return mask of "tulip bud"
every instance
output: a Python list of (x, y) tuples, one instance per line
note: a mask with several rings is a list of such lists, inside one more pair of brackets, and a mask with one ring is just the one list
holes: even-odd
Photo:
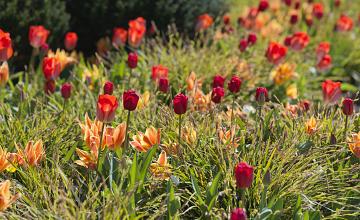
[(114, 86), (112, 82), (110, 81), (106, 81), (108, 82), (105, 82), (103, 89), (104, 90), (104, 94), (112, 95), (113, 93), (113, 88)]
[(290, 46), (291, 45), (292, 37), (293, 36), (287, 36), (284, 40), (284, 45), (286, 46)]
[(247, 216), (244, 208), (236, 208), (234, 209), (233, 209), (230, 216), (230, 220), (247, 220)]
[(176, 95), (173, 100), (173, 104), (174, 112), (179, 115), (184, 114), (186, 112), (187, 108), (188, 97), (183, 94), (179, 93), (181, 94)]
[(235, 176), (237, 187), (241, 189), (245, 189), (250, 187), (253, 181), (254, 174), (254, 168), (246, 163), (247, 162), (241, 162), (237, 164), (234, 171), (235, 172)]
[(305, 19), (306, 24), (309, 28), (310, 27), (313, 25), (313, 20), (311, 16), (307, 16)]
[(70, 98), (71, 94), (72, 86), (70, 83), (64, 83), (61, 88), (61, 94), (64, 99), (66, 99)]
[(219, 87), (224, 87), (224, 81), (225, 81), (224, 77), (223, 77), (220, 75), (216, 75), (215, 77), (214, 75), (212, 87), (214, 88)]
[(283, 1), (287, 6), (291, 6), (292, 2), (292, 0), (283, 0)]
[(233, 76), (229, 82), (228, 85), (228, 89), (229, 87), (230, 92), (235, 93), (239, 92), (242, 82), (240, 78), (236, 76)]
[(261, 0), (259, 3), (258, 10), (262, 12), (263, 11), (264, 11), (269, 7), (269, 3), (268, 0)]
[(215, 87), (217, 88), (213, 88), (211, 96), (212, 101), (217, 104), (218, 103), (220, 103), (222, 98), (224, 97), (224, 89), (221, 87)]
[(65, 36), (64, 44), (66, 49), (69, 51), (73, 50), (76, 46), (77, 45), (78, 37), (76, 33), (74, 32), (68, 32)]
[(53, 94), (54, 93), (56, 89), (56, 85), (54, 80), (49, 80), (45, 82), (44, 90), (47, 95)]
[(224, 15), (223, 18), (223, 22), (226, 26), (227, 25), (230, 23), (230, 17), (228, 15)]
[(248, 37), (247, 41), (248, 45), (254, 45), (256, 43), (257, 39), (257, 38), (256, 34), (252, 33), (251, 32), (248, 36)]
[(262, 87), (258, 87), (256, 90), (256, 94), (255, 97), (256, 101), (260, 103), (261, 104), (267, 101), (268, 99), (268, 90), (266, 88)]
[(343, 113), (347, 116), (351, 116), (353, 113), (354, 106), (353, 101), (353, 100), (349, 98), (345, 98), (342, 103), (343, 104), (342, 109)]
[(124, 109), (129, 110), (127, 111), (132, 111), (136, 109), (139, 100), (139, 96), (136, 93), (136, 92), (132, 90), (128, 90), (123, 93), (123, 105)]
[(159, 90), (164, 93), (167, 93), (169, 88), (169, 82), (167, 78), (160, 78), (158, 84), (159, 84), (158, 87), (159, 85)]
[(131, 69), (133, 69), (137, 67), (138, 59), (138, 55), (134, 52), (132, 52), (128, 54), (128, 67)]
[(242, 53), (243, 52), (247, 49), (248, 43), (249, 42), (245, 39), (241, 39), (239, 43), (239, 49)]
[(335, 0), (334, 5), (336, 6), (334, 7), (339, 7), (341, 3), (341, 1), (339, 0)]
[(294, 7), (297, 11), (299, 9), (301, 5), (300, 1), (296, 1), (294, 5)]
[(298, 22), (298, 15), (296, 14), (292, 14), (290, 18), (290, 24), (294, 25), (295, 24)]

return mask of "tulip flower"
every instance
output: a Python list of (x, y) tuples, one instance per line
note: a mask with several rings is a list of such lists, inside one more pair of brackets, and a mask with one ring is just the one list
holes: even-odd
[(345, 98), (342, 103), (342, 110), (345, 116), (345, 121), (344, 136), (345, 139), (347, 131), (348, 125), (348, 117), (352, 115), (353, 113), (354, 105), (353, 100), (349, 98)]
[(326, 80), (322, 83), (322, 87), (323, 99), (325, 103), (326, 104), (330, 104), (330, 105), (334, 104), (338, 101), (341, 96), (342, 92), (341, 91), (341, 82), (334, 82), (331, 80)]
[(324, 12), (324, 8), (322, 4), (320, 3), (315, 3), (313, 4), (313, 8), (312, 12), (313, 16), (320, 20), (323, 16)]
[(153, 127), (149, 127), (151, 128), (147, 128), (145, 134), (141, 132), (140, 132), (136, 135), (133, 136), (133, 141), (130, 142), (130, 145), (135, 149), (140, 152), (146, 152), (155, 145), (159, 145), (160, 143), (160, 129), (157, 129)]
[(164, 180), (169, 180), (169, 179), (171, 175), (171, 166), (167, 161), (167, 155), (165, 151), (162, 151), (158, 159), (155, 163), (150, 164), (150, 172), (155, 179)]
[(293, 50), (298, 51), (302, 50), (304, 48), (309, 44), (310, 38), (307, 33), (303, 32), (298, 32), (292, 35), (290, 45)]
[(258, 7), (258, 11), (262, 12), (266, 10), (267, 8), (268, 10), (269, 4), (268, 0), (261, 0), (259, 3)]
[(0, 30), (0, 61), (7, 61), (13, 54), (12, 41), (9, 33), (5, 32), (1, 29)]
[(44, 88), (45, 94), (50, 95), (54, 93), (56, 89), (56, 84), (54, 80), (47, 80), (45, 83)]
[(316, 51), (317, 60), (320, 61), (325, 55), (329, 54), (330, 50), (330, 46), (331, 46), (329, 42), (322, 42), (317, 46)]
[(331, 56), (328, 54), (324, 55), (320, 60), (318, 60), (316, 68), (321, 71), (325, 71), (331, 68), (332, 60)]
[(295, 72), (296, 66), (296, 65), (289, 63), (286, 62), (277, 66), (270, 74), (270, 77), (276, 85), (281, 85), (292, 79), (297, 77), (297, 73)]
[(285, 57), (287, 53), (287, 48), (280, 44), (275, 42), (270, 42), (267, 50), (265, 56), (266, 54), (266, 58), (267, 56), (268, 61), (276, 65), (280, 63)]
[(257, 102), (261, 105), (268, 100), (268, 90), (266, 88), (262, 87), (258, 87), (256, 90), (256, 93), (255, 98)]
[(240, 91), (241, 83), (242, 85), (242, 80), (237, 76), (232, 76), (232, 77), (228, 84), (228, 88), (231, 93), (238, 93)]
[(343, 32), (351, 31), (353, 27), (353, 20), (349, 17), (345, 15), (341, 15), (339, 19), (337, 21), (335, 29), (336, 31)]
[(118, 102), (116, 97), (115, 96), (104, 94), (106, 95), (99, 95), (97, 105), (97, 111), (96, 116), (99, 121), (106, 123), (110, 123), (114, 119), (116, 110), (118, 106)]
[(77, 34), (74, 32), (68, 32), (65, 36), (65, 37), (64, 43), (66, 50), (70, 51), (74, 49), (75, 48), (77, 44), (78, 38)]
[(144, 18), (140, 17), (137, 18), (137, 19), (129, 21), (128, 26), (129, 24), (128, 35), (128, 42), (131, 47), (135, 48), (139, 47), (140, 44), (146, 32), (146, 22)]
[(241, 39), (239, 43), (239, 48), (240, 52), (243, 52), (247, 49), (248, 43), (247, 39)]
[(358, 158), (360, 159), (360, 131), (357, 133), (352, 134), (348, 144), (349, 144), (349, 148), (352, 153)]
[(316, 119), (312, 116), (305, 124), (305, 132), (310, 135), (314, 134), (317, 130), (317, 123)]
[(237, 208), (233, 209), (230, 216), (230, 220), (247, 220), (247, 217), (246, 212), (244, 208)]
[(158, 85), (159, 91), (164, 92), (162, 93), (167, 93), (169, 89), (169, 82), (167, 78), (160, 78), (159, 81)]
[(54, 80), (60, 75), (61, 71), (61, 65), (60, 60), (55, 57), (46, 57), (43, 59), (42, 66), (43, 74), (46, 80)]
[(290, 23), (291, 25), (295, 25), (298, 21), (298, 16), (297, 12), (295, 12), (291, 14), (290, 19)]
[(209, 28), (213, 23), (213, 19), (210, 15), (205, 13), (206, 14), (203, 14), (199, 16), (198, 15), (196, 26), (195, 28), (196, 32), (200, 32), (205, 30)]
[(9, 79), (9, 69), (8, 64), (7, 62), (3, 62), (1, 66), (0, 67), (0, 86), (5, 86)]
[(152, 69), (152, 76), (151, 74), (152, 80), (156, 81), (161, 78), (168, 78), (168, 73), (169, 71), (167, 67), (160, 65), (156, 65), (158, 66), (153, 66)]
[(179, 145), (181, 141), (181, 122), (182, 122), (181, 118), (182, 114), (186, 113), (188, 101), (188, 97), (180, 93), (175, 96), (173, 100), (173, 104), (174, 112), (179, 115), (179, 135), (178, 140), (179, 138)]
[(223, 18), (223, 23), (226, 25), (230, 24), (230, 16), (228, 15), (224, 15)]
[(106, 129), (104, 135), (104, 141), (103, 145), (106, 146), (111, 150), (115, 150), (119, 148), (125, 141), (126, 123), (120, 123), (116, 128), (108, 127)]
[(223, 88), (224, 86), (225, 78), (220, 75), (216, 75), (215, 77), (214, 75), (212, 86), (214, 88), (219, 87)]
[(213, 88), (211, 96), (212, 101), (217, 104), (221, 102), (221, 101), (224, 96), (224, 89), (221, 87), (215, 87), (217, 88)]
[(37, 142), (29, 141), (26, 146), (24, 151), (22, 151), (20, 147), (16, 144), (15, 145), (16, 148), (18, 152), (17, 154), (18, 156), (18, 161), (19, 165), (30, 166), (38, 166), (43, 158), (45, 157), (45, 151), (44, 149), (42, 140), (38, 140)]
[(236, 165), (234, 170), (236, 182), (237, 187), (241, 189), (245, 189), (250, 187), (253, 181), (254, 175), (254, 168), (246, 163), (247, 162), (241, 162)]
[(97, 149), (90, 151), (90, 153), (83, 150), (77, 148), (76, 151), (76, 152), (80, 159), (75, 161), (75, 163), (88, 169), (95, 170), (97, 166), (98, 157), (98, 153)]
[(48, 36), (50, 32), (41, 25), (37, 26), (30, 26), (29, 33), (29, 41), (32, 47), (37, 48), (41, 47), (42, 45), (46, 43)]
[(248, 36), (247, 40), (247, 44), (250, 45), (254, 45), (256, 43), (257, 39), (257, 35), (254, 33), (250, 33)]
[(133, 69), (137, 67), (138, 59), (138, 55), (134, 52), (130, 52), (128, 55), (128, 59), (127, 64), (128, 62), (128, 67), (131, 69)]
[(113, 88), (114, 86), (112, 82), (111, 81), (107, 81), (107, 83), (106, 81), (103, 88), (104, 94), (112, 95), (113, 93)]
[(2, 212), (4, 211), (13, 203), (20, 197), (20, 194), (17, 194), (13, 196), (10, 191), (11, 184), (12, 183), (8, 180), (5, 181), (0, 183), (0, 212)]
[(114, 28), (113, 30), (112, 43), (115, 48), (119, 48), (120, 46), (124, 46), (126, 43), (128, 36), (128, 34), (126, 30), (122, 28)]
[(70, 98), (71, 94), (72, 86), (70, 83), (64, 83), (61, 88), (61, 94), (62, 96), (65, 100)]
[(126, 126), (126, 135), (125, 144), (125, 148), (127, 148), (128, 144), (128, 132), (130, 121), (130, 113), (135, 110), (138, 104), (139, 98), (135, 91), (131, 90), (130, 90), (123, 92), (123, 106), (125, 110), (128, 110), (128, 112)]

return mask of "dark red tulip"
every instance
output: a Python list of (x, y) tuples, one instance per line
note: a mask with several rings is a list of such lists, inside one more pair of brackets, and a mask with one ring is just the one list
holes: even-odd
[(290, 46), (291, 45), (292, 37), (293, 36), (287, 36), (284, 40), (284, 45), (286, 46)]
[(283, 0), (283, 1), (287, 6), (291, 6), (292, 2), (292, 0)]
[(251, 32), (248, 36), (248, 37), (247, 41), (248, 45), (254, 45), (256, 43), (257, 39), (257, 38), (256, 34), (252, 33)]
[(230, 92), (235, 93), (239, 92), (242, 82), (242, 81), (239, 77), (235, 76), (231, 76), (233, 77), (231, 78), (228, 84), (228, 89), (229, 87)]
[(317, 19), (321, 19), (323, 17), (324, 11), (324, 6), (320, 3), (314, 3), (313, 5), (313, 9), (312, 13), (314, 17), (315, 16)]
[(224, 96), (224, 89), (221, 87), (215, 87), (217, 88), (213, 88), (211, 96), (212, 101), (217, 104), (218, 102), (219, 104)]
[(224, 85), (225, 78), (220, 75), (216, 75), (215, 77), (214, 75), (212, 87), (214, 88), (218, 87), (222, 87), (223, 89)]
[(245, 209), (241, 208), (237, 208), (233, 209), (230, 216), (230, 220), (247, 220), (247, 217)]
[(256, 90), (256, 93), (255, 98), (257, 102), (262, 103), (263, 103), (268, 100), (268, 90), (266, 88), (262, 87), (258, 87)]
[(230, 16), (228, 15), (224, 15), (223, 18), (223, 23), (226, 25), (230, 24)]
[(301, 4), (301, 2), (300, 1), (296, 1), (294, 5), (294, 7), (296, 10), (300, 8)]
[(290, 20), (290, 24), (294, 25), (295, 24), (298, 22), (298, 15), (294, 13), (294, 14), (291, 15)]
[(61, 88), (61, 94), (64, 99), (66, 99), (70, 98), (72, 89), (72, 85), (69, 83), (64, 83)]
[(179, 115), (183, 114), (185, 113), (187, 109), (188, 97), (183, 94), (179, 93), (181, 94), (176, 95), (173, 100), (173, 104), (174, 112)]
[(347, 116), (349, 116), (353, 114), (354, 104), (352, 99), (350, 98), (345, 98), (342, 103), (343, 105), (342, 104), (342, 109), (343, 113)]
[(106, 81), (108, 82), (105, 82), (103, 89), (104, 90), (104, 94), (112, 95), (113, 93), (113, 88), (114, 86), (112, 82), (110, 81)]
[(158, 84), (159, 90), (164, 93), (167, 93), (169, 88), (169, 82), (167, 78), (160, 78)]
[(339, 7), (341, 3), (341, 0), (335, 0), (334, 3), (335, 7)]
[(249, 188), (251, 185), (253, 181), (254, 173), (254, 168), (246, 163), (247, 162), (241, 162), (237, 164), (234, 171), (235, 173), (236, 183), (238, 188), (243, 189)]
[(45, 93), (49, 95), (54, 93), (56, 89), (56, 85), (54, 80), (48, 80), (45, 82), (44, 91), (45, 89)]
[(132, 69), (136, 68), (137, 67), (138, 59), (138, 55), (134, 52), (130, 52), (128, 55), (128, 67)]
[(261, 0), (259, 3), (258, 10), (261, 11), (265, 11), (267, 8), (268, 10), (269, 4), (268, 0)]
[(139, 100), (139, 96), (136, 93), (136, 92), (132, 90), (128, 90), (123, 93), (123, 105), (124, 109), (129, 110), (127, 111), (132, 111), (136, 109)]
[(243, 52), (247, 49), (248, 43), (249, 42), (245, 39), (241, 39), (239, 43), (239, 49), (242, 53)]
[(306, 100), (302, 100), (299, 104), (300, 108), (304, 111), (306, 112), (309, 111), (311, 103), (309, 102), (311, 101)]

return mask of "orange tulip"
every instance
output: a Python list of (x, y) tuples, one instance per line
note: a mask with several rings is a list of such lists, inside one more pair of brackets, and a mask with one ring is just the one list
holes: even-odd
[(136, 135), (133, 136), (133, 141), (130, 142), (130, 145), (137, 150), (141, 152), (146, 152), (152, 147), (160, 142), (160, 129), (157, 130), (156, 128), (152, 127), (148, 128), (147, 127), (145, 134), (141, 132), (140, 132)]
[(200, 15), (197, 20), (197, 23), (195, 28), (197, 32), (205, 30), (209, 28), (213, 23), (213, 19), (210, 15), (205, 13), (205, 14)]
[(0, 86), (4, 86), (7, 82), (9, 78), (9, 68), (7, 62), (3, 62), (3, 63), (0, 67)]
[(317, 128), (317, 123), (316, 119), (312, 116), (305, 124), (305, 132), (310, 135), (314, 134), (316, 132)]
[(0, 61), (7, 61), (13, 54), (12, 42), (10, 36), (10, 34), (5, 32), (4, 31), (0, 29)]
[(98, 151), (96, 150), (91, 150), (90, 153), (83, 150), (77, 148), (76, 151), (77, 155), (79, 156), (80, 160), (76, 160), (75, 163), (79, 165), (93, 170), (96, 169), (97, 162), (98, 158)]
[(151, 164), (150, 167), (150, 171), (155, 179), (166, 180), (167, 180), (170, 178), (171, 174), (171, 167), (167, 162), (167, 155), (165, 151), (162, 151), (158, 158), (157, 162)]
[(20, 165), (26, 165), (35, 166), (39, 165), (41, 161), (44, 157), (45, 156), (45, 152), (43, 147), (43, 143), (42, 140), (38, 140), (34, 145), (33, 141), (29, 141), (25, 148), (25, 150), (23, 151), (18, 147), (20, 146), (15, 145), (18, 151), (18, 156), (19, 161), (18, 161)]
[(124, 142), (125, 141), (126, 123), (120, 123), (115, 129), (111, 127), (107, 127), (104, 134), (104, 145), (108, 147), (110, 150), (114, 150), (119, 148)]
[(352, 134), (348, 144), (349, 144), (349, 148), (352, 153), (358, 158), (360, 158), (360, 132), (356, 133), (354, 133)]
[(0, 147), (0, 172), (2, 172), (6, 170), (11, 164), (9, 162), (7, 158), (8, 158), (8, 153)]
[(137, 48), (140, 44), (145, 34), (146, 30), (146, 22), (144, 18), (140, 17), (137, 18), (137, 19), (129, 21), (128, 26), (129, 24), (128, 35), (128, 41), (129, 45), (135, 48)]
[(8, 180), (5, 181), (0, 183), (0, 212), (2, 212), (4, 211), (13, 203), (20, 197), (20, 194), (17, 194), (13, 196), (10, 191), (11, 182)]

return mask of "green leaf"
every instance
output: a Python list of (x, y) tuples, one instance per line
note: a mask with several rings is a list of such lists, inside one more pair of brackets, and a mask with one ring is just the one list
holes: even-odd
[(219, 171), (217, 175), (215, 177), (211, 184), (207, 190), (206, 197), (206, 204), (208, 207), (208, 211), (210, 211), (213, 205), (214, 204), (217, 197), (218, 188), (219, 182), (221, 176), (221, 172)]
[[(148, 151), (146, 155), (144, 160), (142, 161), (141, 165), (140, 172), (138, 180), (140, 182), (140, 186), (144, 183), (147, 171), (152, 161), (154, 155), (157, 149), (157, 148), (155, 145), (153, 148)], [(141, 187), (139, 187), (139, 191), (141, 188)]]
[(341, 90), (344, 91), (356, 92), (359, 91), (359, 88), (351, 84), (346, 83), (342, 83), (341, 86)]
[(201, 196), (201, 194), (198, 184), (196, 177), (195, 177), (193, 172), (191, 169), (191, 175), (190, 173), (191, 179), (191, 181), (193, 189), (196, 194), (198, 198), (199, 203), (202, 205), (204, 204), (204, 202)]
[(181, 206), (179, 198), (175, 196), (175, 191), (171, 179), (170, 181), (169, 179), (167, 188), (168, 190), (168, 219), (178, 219), (176, 215), (177, 211)]

